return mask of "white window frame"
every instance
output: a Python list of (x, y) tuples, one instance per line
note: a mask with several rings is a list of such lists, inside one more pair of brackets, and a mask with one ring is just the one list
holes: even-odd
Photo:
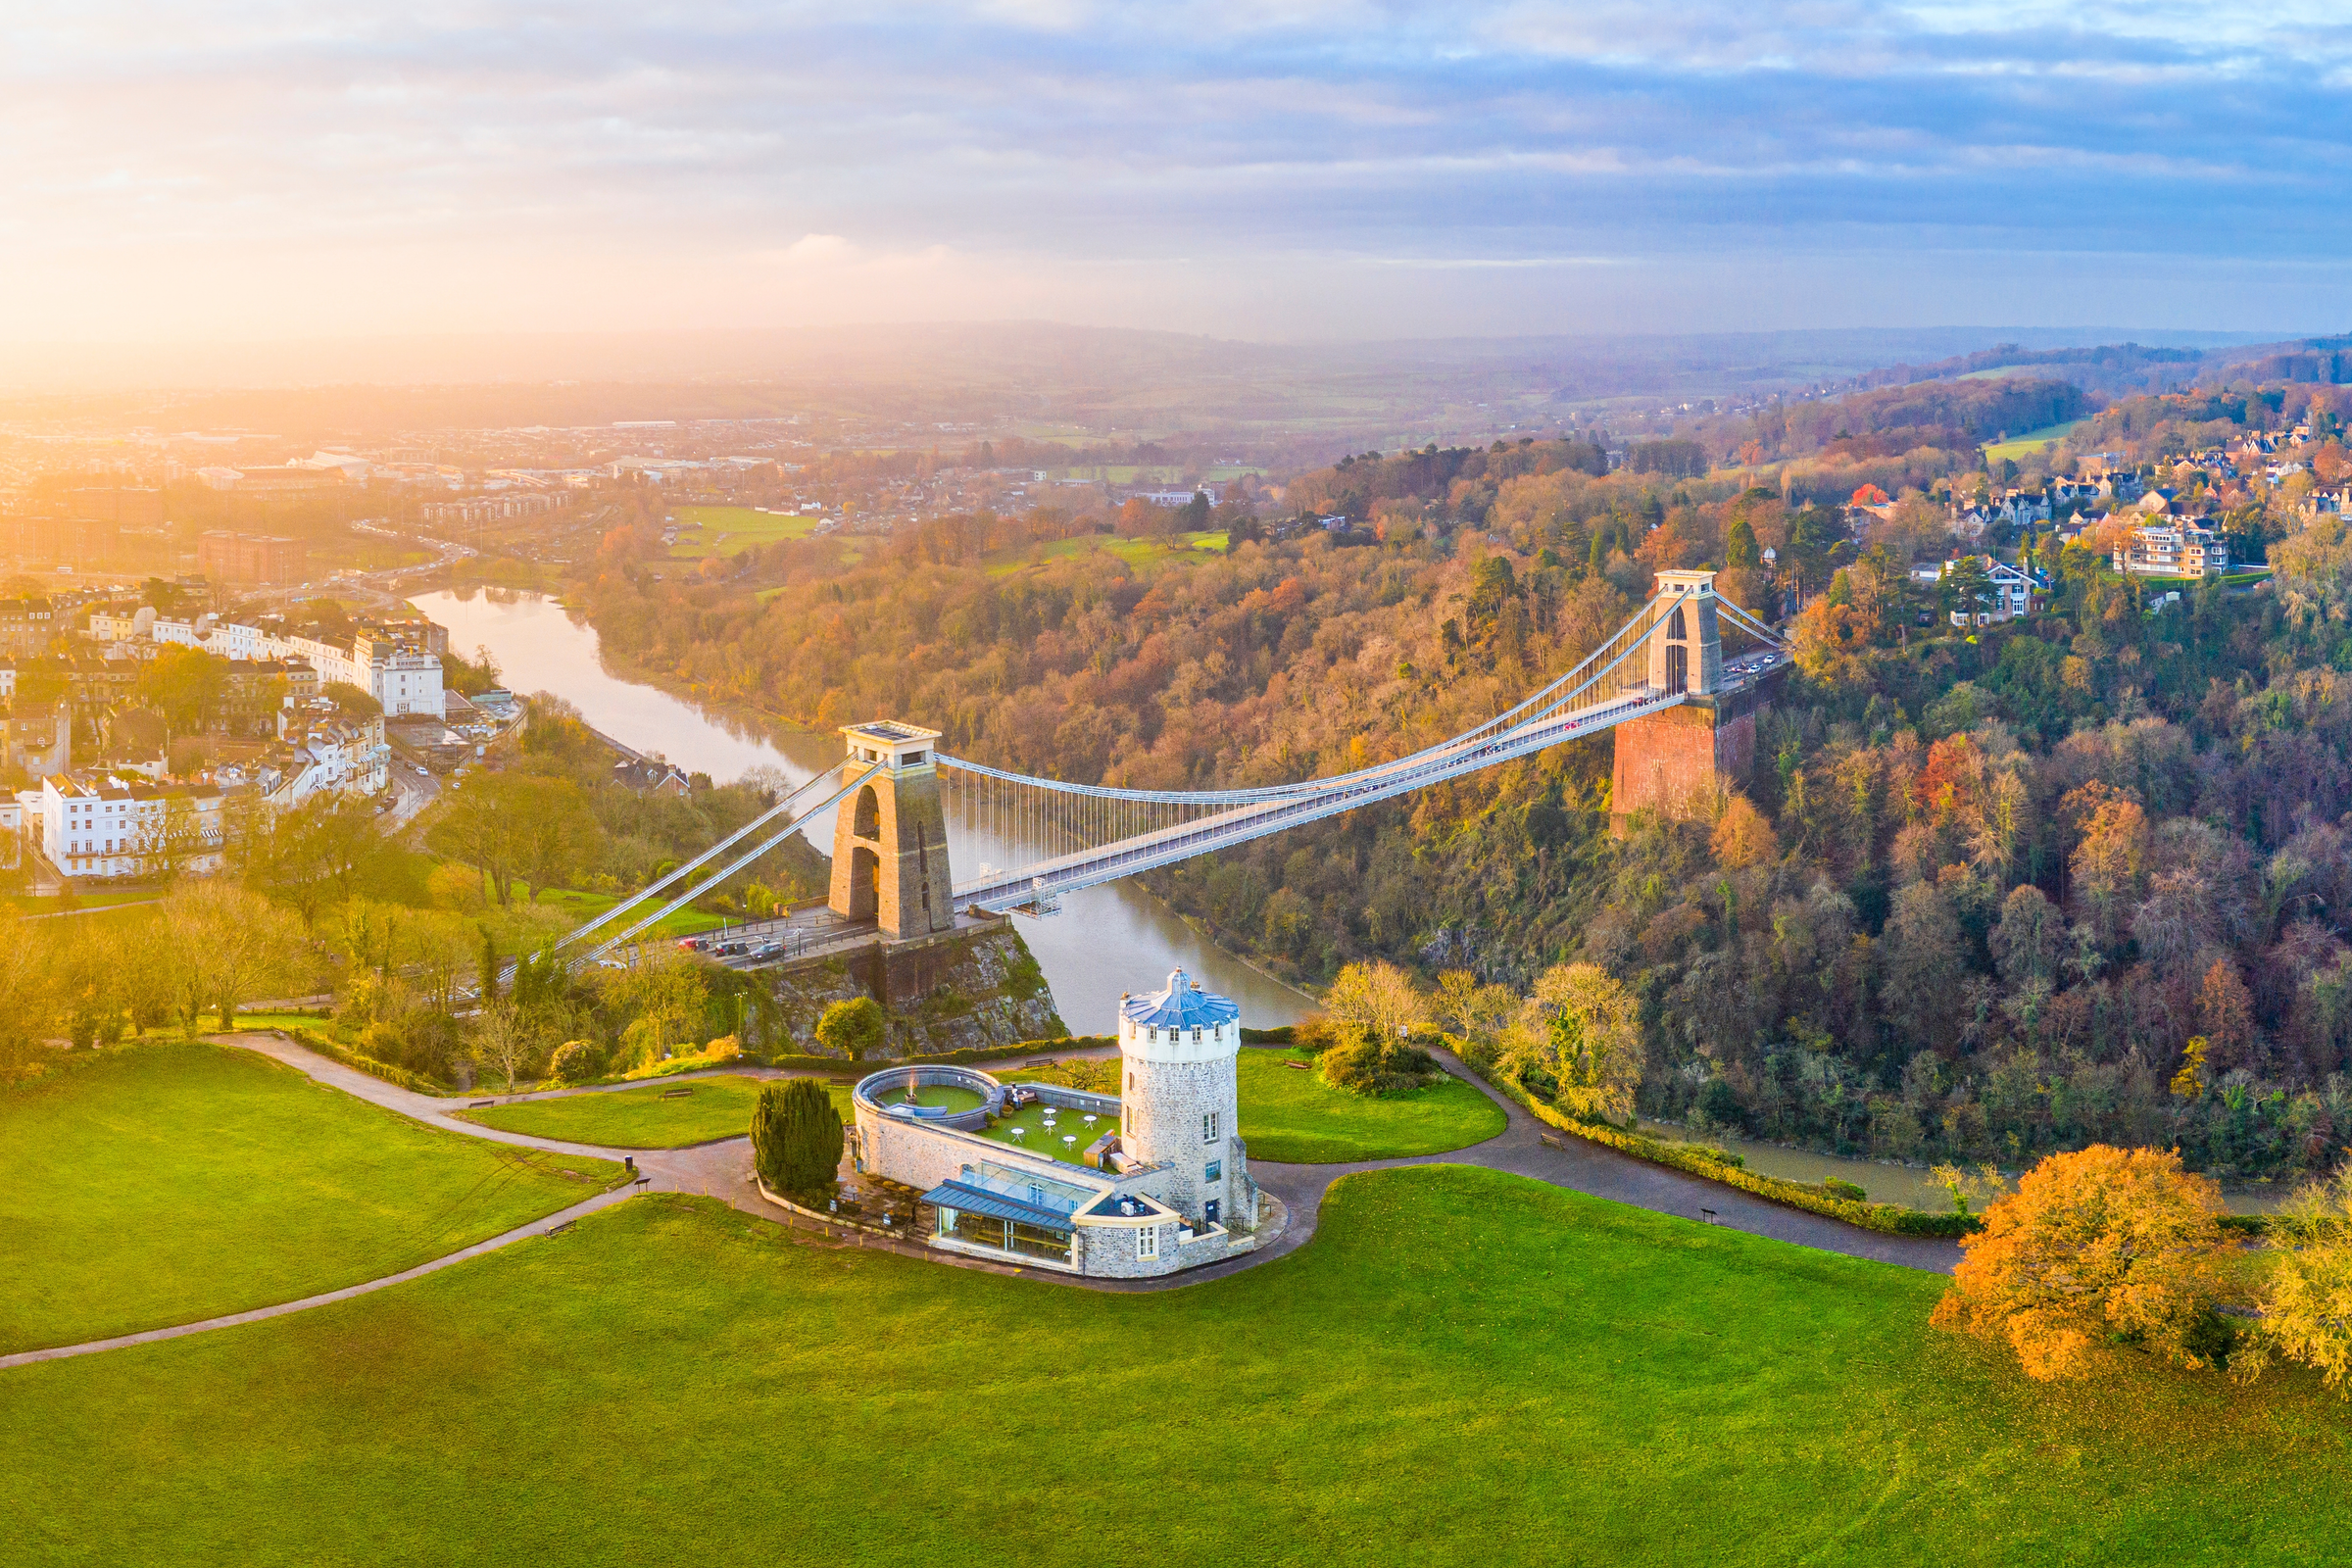
[(1151, 1260), (1158, 1257), (1159, 1233), (1157, 1224), (1153, 1224), (1139, 1229), (1137, 1233), (1137, 1254), (1140, 1259)]
[(1219, 1111), (1212, 1110), (1202, 1113), (1202, 1142), (1208, 1144), (1216, 1142), (1219, 1134)]

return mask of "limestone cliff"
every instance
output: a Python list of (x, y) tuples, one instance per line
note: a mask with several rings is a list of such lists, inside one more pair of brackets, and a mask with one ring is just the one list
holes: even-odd
[(889, 1050), (892, 1055), (937, 1054), (959, 1050), (982, 1050), (1066, 1034), (1039, 966), (1010, 921), (989, 926), (770, 970), (776, 1013), (791, 1042), (770, 1048), (826, 1055), (814, 1035), (816, 1022), (831, 1003), (867, 996), (882, 1003), (889, 1017)]

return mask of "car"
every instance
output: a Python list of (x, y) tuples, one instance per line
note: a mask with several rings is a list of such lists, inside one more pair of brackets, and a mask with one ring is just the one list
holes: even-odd
[(785, 945), (780, 942), (768, 942), (752, 949), (750, 956), (758, 961), (782, 956), (785, 951)]
[(719, 944), (712, 952), (718, 956), (739, 956), (748, 954), (750, 944), (739, 940)]
[(679, 949), (699, 953), (705, 951), (707, 946), (707, 939), (692, 937), (680, 939), (677, 944)]

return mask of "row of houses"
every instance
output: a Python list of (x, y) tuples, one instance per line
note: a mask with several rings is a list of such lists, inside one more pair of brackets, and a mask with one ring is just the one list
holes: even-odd
[(361, 627), (348, 647), (262, 626), (217, 620), (208, 614), (186, 621), (159, 615), (152, 606), (97, 612), (88, 616), (88, 634), (100, 644), (124, 644), (154, 653), (172, 645), (198, 648), (234, 662), (302, 661), (315, 670), (320, 683), (346, 683), (369, 694), (391, 717), (415, 714), (439, 718), (444, 712), (443, 670), (438, 655), (446, 646), (446, 632), (431, 623), (416, 621)]

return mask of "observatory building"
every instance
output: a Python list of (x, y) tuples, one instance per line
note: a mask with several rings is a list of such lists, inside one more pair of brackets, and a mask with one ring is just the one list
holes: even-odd
[(1237, 1057), (1241, 1045), (1240, 1010), (1234, 1001), (1207, 993), (1179, 968), (1158, 992), (1121, 1002), (1119, 1094), (1113, 1097), (1044, 1083), (1007, 1084), (973, 1068), (949, 1065), (900, 1066), (870, 1074), (856, 1086), (854, 1154), (858, 1171), (922, 1193), (917, 1228), (933, 1248), (1094, 1276), (1143, 1278), (1196, 1267), (1255, 1249), (1260, 1200), (1238, 1130)]

